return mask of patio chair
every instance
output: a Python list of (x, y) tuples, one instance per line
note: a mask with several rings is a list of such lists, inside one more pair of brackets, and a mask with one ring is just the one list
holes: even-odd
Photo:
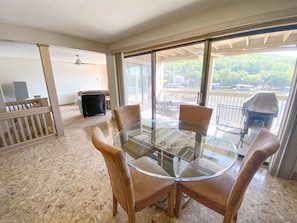
[(237, 135), (240, 137), (238, 142), (236, 145), (238, 149), (238, 147), (240, 143), (242, 148), (243, 141), (246, 133), (246, 117), (247, 112), (246, 108), (239, 106), (234, 106), (222, 104), (218, 104), (217, 108), (216, 119), (216, 126), (217, 130), (232, 134)]
[(199, 104), (200, 100), (200, 92), (195, 93), (197, 94), (183, 94), (182, 97), (182, 101), (187, 102), (185, 103)]

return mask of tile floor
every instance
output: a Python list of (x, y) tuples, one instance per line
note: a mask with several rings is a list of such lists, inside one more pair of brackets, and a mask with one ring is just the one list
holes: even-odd
[[(9, 152), (0, 154), (0, 223), (22, 222), (27, 223), (59, 223), (63, 222), (67, 223), (92, 222), (97, 223), (118, 222), (116, 223), (127, 222), (127, 214), (119, 207), (117, 216), (112, 217), (112, 209), (111, 188), (106, 168), (102, 156), (94, 149), (90, 139), (90, 128), (70, 128), (65, 130), (65, 136)], [(238, 215), (238, 222), (255, 223), (278, 223), (282, 222), (291, 223), (296, 222), (297, 216), (297, 181), (288, 181), (268, 175), (265, 167), (256, 174), (247, 191)], [(137, 213), (136, 220), (140, 223), (150, 223), (155, 222), (159, 223), (174, 222), (178, 223), (201, 222), (222, 222), (223, 217), (192, 200), (183, 210), (179, 219), (175, 218), (169, 219), (165, 212), (153, 206), (147, 208)], [(104, 132), (110, 143), (117, 131), (115, 122), (110, 119), (98, 125)], [(235, 174), (238, 170), (240, 161), (231, 169)]]

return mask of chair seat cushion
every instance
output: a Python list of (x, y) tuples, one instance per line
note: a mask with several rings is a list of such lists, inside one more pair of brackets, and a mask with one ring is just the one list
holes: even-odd
[(182, 190), (192, 198), (201, 203), (216, 210), (226, 210), (226, 206), (228, 197), (233, 185), (235, 181), (235, 177), (229, 173), (225, 173), (221, 175), (207, 180), (196, 181), (194, 182), (180, 182), (177, 186), (182, 188)]
[[(168, 194), (174, 187), (175, 181), (165, 180), (161, 179), (144, 174), (131, 167), (130, 166), (130, 171), (132, 179), (134, 189), (135, 201), (135, 210), (136, 212), (142, 209), (147, 206), (151, 205), (155, 203), (159, 200), (165, 199), (159, 196), (163, 194)], [(150, 162), (146, 164), (148, 158), (140, 160), (142, 161), (142, 165), (146, 166), (150, 166), (149, 169), (153, 171), (157, 173), (167, 174), (164, 170), (156, 164)]]
[(181, 174), (180, 176), (183, 177), (189, 177), (202, 176), (206, 176), (213, 175), (221, 171), (223, 168), (222, 166), (213, 162), (206, 158), (199, 158), (195, 160), (194, 160), (191, 164), (187, 166)]
[(136, 168), (138, 168), (144, 171), (146, 171), (151, 174), (153, 173), (157, 175), (161, 175), (165, 177), (169, 176), (169, 174), (162, 168), (156, 163), (155, 162), (157, 161), (155, 161), (150, 158), (146, 156), (145, 156), (131, 162), (132, 165)]
[(135, 136), (130, 138), (122, 144), (122, 147), (126, 153), (127, 152), (132, 158), (137, 159), (143, 156), (149, 155), (153, 153), (154, 152), (153, 147), (153, 145), (149, 143), (148, 138), (148, 136), (144, 135), (138, 135), (140, 136)]

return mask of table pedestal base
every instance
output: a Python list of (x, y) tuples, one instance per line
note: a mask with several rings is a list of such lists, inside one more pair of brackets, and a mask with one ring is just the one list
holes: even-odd
[[(168, 207), (167, 206), (167, 196), (164, 200), (160, 201), (159, 201), (156, 203), (155, 204), (157, 207), (163, 210), (167, 211)], [(188, 195), (184, 194), (183, 195), (182, 208), (186, 207), (189, 202), (191, 199)]]

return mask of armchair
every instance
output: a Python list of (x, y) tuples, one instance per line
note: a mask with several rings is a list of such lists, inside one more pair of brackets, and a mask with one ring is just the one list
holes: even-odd
[(85, 117), (88, 116), (92, 116), (103, 113), (104, 115), (106, 114), (105, 95), (104, 93), (90, 94), (86, 93), (81, 95), (81, 99), (79, 102), (79, 106), (81, 114)]

